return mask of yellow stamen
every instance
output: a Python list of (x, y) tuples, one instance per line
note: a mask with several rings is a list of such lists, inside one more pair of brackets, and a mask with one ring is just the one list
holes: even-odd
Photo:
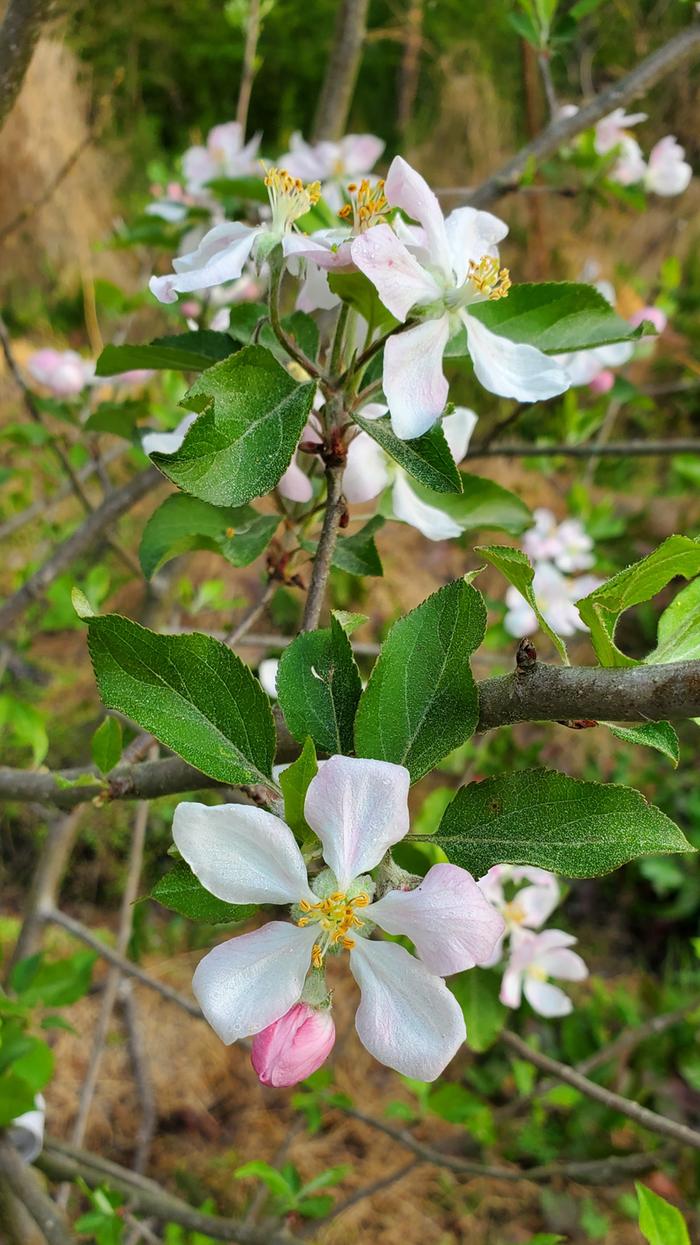
[(351, 202), (343, 206), (338, 213), (343, 220), (352, 220), (354, 233), (358, 234), (384, 221), (384, 215), (389, 209), (389, 205), (384, 194), (384, 181), (380, 180), (373, 186), (368, 179), (363, 179), (359, 185), (352, 183), (347, 187), (351, 197)]
[(273, 227), (284, 230), (296, 220), (307, 213), (320, 199), (321, 191), (320, 182), (317, 181), (306, 185), (298, 178), (294, 178), (285, 169), (271, 168), (267, 171), (264, 182), (267, 188), (273, 215)]
[(486, 255), (477, 263), (471, 260), (469, 262), (468, 278), (479, 293), (492, 300), (506, 297), (512, 284), (510, 278), (508, 269), (498, 267), (498, 261), (495, 257)]
[(312, 951), (312, 964), (314, 968), (319, 969), (322, 967), (323, 959), (321, 948), (318, 944), (314, 944)]
[(312, 905), (308, 900), (299, 901), (299, 909), (306, 914), (297, 919), (298, 926), (305, 927), (316, 922), (324, 933), (320, 941), (314, 945), (312, 952), (312, 963), (315, 968), (321, 968), (328, 946), (348, 948), (355, 946), (355, 939), (350, 936), (350, 931), (361, 928), (364, 922), (354, 909), (367, 907), (370, 902), (369, 895), (365, 891), (350, 899), (344, 892), (338, 891)]

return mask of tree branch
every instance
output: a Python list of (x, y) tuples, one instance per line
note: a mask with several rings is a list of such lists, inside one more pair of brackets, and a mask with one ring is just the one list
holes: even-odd
[(260, 0), (249, 0), (245, 26), (245, 34), (244, 51), (236, 113), (236, 120), (240, 125), (243, 139), (246, 132), (251, 94), (256, 71), (256, 57), (261, 25), (261, 5)]
[(31, 1166), (25, 1164), (13, 1146), (0, 1134), (0, 1175), (6, 1179), (13, 1193), (26, 1208), (44, 1236), (48, 1245), (75, 1245), (75, 1241), (58, 1208), (45, 1193)]
[(477, 445), (470, 447), (465, 456), (466, 459), (509, 457), (521, 458), (559, 456), (578, 458), (599, 457), (630, 457), (663, 456), (679, 454), (700, 454), (700, 439), (676, 439), (667, 441), (641, 440), (579, 444), (557, 444), (551, 445), (513, 444)]
[[(72, 494), (73, 490), (71, 484), (65, 484), (49, 497), (38, 500), (25, 509), (7, 519), (0, 527), (0, 541), (15, 533), (28, 523), (46, 513)], [(115, 461), (124, 457), (131, 446), (123, 443), (106, 452), (98, 462), (92, 461), (75, 473), (79, 482), (83, 483)]]
[(4, 124), (12, 108), (20, 90), (43, 26), (50, 15), (54, 0), (9, 0), (0, 31), (0, 130)]
[(520, 178), (526, 169), (538, 165), (559, 148), (615, 109), (626, 105), (649, 90), (660, 80), (700, 50), (700, 26), (694, 24), (681, 32), (646, 58), (629, 73), (581, 107), (575, 115), (557, 120), (524, 147), (481, 185), (465, 195), (463, 204), (481, 208), (516, 188)]
[(329, 465), (326, 469), (326, 481), (327, 489), (322, 530), (314, 560), (311, 580), (305, 606), (301, 631), (311, 631), (317, 628), (321, 615), (341, 518), (345, 508), (342, 493), (343, 467)]
[(312, 142), (341, 139), (345, 131), (360, 65), (361, 55), (366, 34), (369, 0), (339, 0), (334, 37), (318, 102), (312, 132)]

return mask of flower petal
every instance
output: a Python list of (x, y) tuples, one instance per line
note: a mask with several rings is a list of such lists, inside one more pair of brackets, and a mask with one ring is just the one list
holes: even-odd
[(428, 320), (406, 331), (390, 337), (386, 344), (384, 354), (383, 385), (390, 411), (393, 431), (401, 439), (413, 439), (425, 433), (441, 415), (447, 401), (448, 385), (443, 373), (442, 359), (449, 336), (449, 318), (445, 316)]
[(469, 207), (464, 207), (453, 210), (445, 221), (445, 226), (453, 270), (458, 284), (463, 284), (466, 279), (471, 261), (477, 264), (487, 255), (498, 257), (498, 244), (509, 232), (508, 226), (495, 215)]
[(452, 413), (444, 417), (441, 426), (456, 464), (460, 463), (467, 453), (472, 433), (478, 421), (478, 417), (474, 411), (465, 407), (458, 406)]
[(438, 200), (423, 177), (398, 155), (393, 160), (388, 172), (385, 184), (385, 194), (390, 205), (400, 208), (423, 227), (431, 257), (447, 276), (452, 277), (451, 257), (443, 214)]
[(176, 807), (173, 823), (173, 836), (176, 846), (195, 874), (210, 893), (229, 903), (264, 903), (281, 904), (294, 903), (303, 898), (315, 900), (308, 885), (305, 863), (289, 827), (277, 817), (261, 809), (245, 805), (225, 804), (211, 807), (198, 803), (183, 802)]
[(547, 982), (526, 976), (524, 984), (524, 994), (534, 1011), (545, 1017), (560, 1017), (570, 1014), (573, 1010), (573, 1004), (566, 994), (559, 988)]
[(538, 958), (538, 962), (543, 971), (549, 976), (570, 981), (582, 981), (588, 976), (588, 968), (580, 955), (569, 949), (561, 948), (546, 952)]
[(354, 239), (351, 248), (352, 258), (358, 269), (366, 275), (375, 287), (382, 302), (397, 319), (404, 321), (413, 306), (429, 304), (439, 297), (440, 291), (435, 279), (413, 256), (388, 225), (380, 223)]
[(324, 859), (336, 876), (340, 889), (345, 889), (353, 879), (377, 865), (387, 850), (405, 836), (410, 826), (407, 802), (410, 780), (409, 771), (402, 766), (382, 761), (353, 758), (337, 755), (330, 758), (309, 784), (305, 802), (305, 819), (321, 840)]
[(519, 1008), (522, 998), (522, 971), (511, 963), (506, 968), (503, 975), (500, 992), (500, 1000), (503, 1005), (512, 1009)]
[(365, 502), (375, 497), (387, 486), (389, 479), (386, 455), (378, 443), (364, 431), (360, 431), (350, 443), (347, 454), (346, 468), (343, 477), (343, 493), (349, 503)]
[(295, 457), (279, 481), (277, 487), (280, 494), (289, 500), (302, 503), (310, 501), (314, 492), (309, 478), (299, 465)]
[(414, 527), (429, 540), (438, 541), (459, 537), (463, 530), (457, 522), (439, 509), (423, 501), (412, 489), (404, 472), (399, 470), (396, 475), (392, 492), (392, 509), (396, 518)]
[(431, 868), (419, 886), (411, 891), (392, 890), (365, 910), (367, 917), (391, 934), (404, 934), (414, 943), (418, 955), (430, 972), (443, 976), (469, 969), (490, 959), (505, 929), (503, 918), (486, 899), (473, 877), (465, 869), (446, 863), (438, 863)]
[(208, 1022), (226, 1045), (260, 1031), (280, 1018), (299, 1000), (310, 963), (317, 927), (301, 928), (285, 922), (273, 921), (259, 929), (219, 944), (200, 961), (193, 978), (193, 991)]
[(533, 885), (524, 887), (517, 892), (517, 903), (523, 911), (524, 915), (522, 923), (530, 928), (540, 928), (549, 917), (558, 904), (560, 898), (558, 886), (544, 885)]
[(539, 401), (564, 392), (571, 384), (567, 371), (558, 363), (531, 345), (513, 342), (492, 332), (472, 316), (465, 314), (464, 321), (468, 335), (468, 346), (477, 378), (489, 392), (527, 402)]
[(167, 303), (176, 301), (177, 293), (196, 291), (218, 285), (240, 276), (255, 242), (261, 231), (260, 227), (252, 228), (240, 222), (227, 222), (216, 226), (205, 235), (196, 250), (173, 260), (174, 274), (161, 277), (151, 277), (149, 288), (159, 301)]
[(398, 944), (385, 942), (370, 942), (358, 938), (350, 954), (351, 970), (361, 990), (361, 1001), (356, 1017), (356, 1030), (365, 1047), (377, 1060), (404, 1075), (424, 1081), (435, 1081), (466, 1039), (466, 1028), (461, 1008), (441, 978), (436, 976)]

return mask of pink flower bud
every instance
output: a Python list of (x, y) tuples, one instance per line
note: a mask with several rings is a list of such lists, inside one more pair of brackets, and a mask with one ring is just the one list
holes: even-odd
[(659, 334), (667, 327), (668, 319), (662, 309), (654, 306), (644, 306), (634, 313), (630, 320), (632, 327), (638, 327), (642, 322), (647, 321), (653, 324)]
[(323, 1064), (332, 1050), (335, 1040), (335, 1028), (330, 1010), (317, 1010), (304, 1003), (297, 1003), (283, 1016), (253, 1037), (251, 1052), (251, 1062), (262, 1084), (276, 1088), (290, 1087), (307, 1078)]
[(615, 382), (615, 377), (613, 372), (608, 369), (603, 369), (598, 374), (593, 377), (589, 383), (589, 389), (595, 394), (600, 395), (608, 393), (612, 388)]
[(189, 299), (184, 301), (180, 305), (180, 309), (183, 315), (187, 318), (191, 318), (195, 319), (199, 316), (201, 309), (200, 304), (194, 299)]

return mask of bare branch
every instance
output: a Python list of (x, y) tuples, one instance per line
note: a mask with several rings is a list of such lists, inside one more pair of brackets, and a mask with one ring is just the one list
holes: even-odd
[(25, 1164), (9, 1141), (0, 1136), (0, 1176), (5, 1178), (13, 1193), (26, 1208), (44, 1236), (48, 1245), (75, 1245), (75, 1240), (58, 1208), (45, 1193), (35, 1173), (29, 1165)]
[(327, 489), (322, 530), (314, 560), (311, 581), (306, 601), (302, 624), (302, 631), (311, 631), (317, 629), (322, 610), (341, 518), (345, 507), (342, 495), (343, 467), (329, 465), (326, 469), (326, 483)]
[(250, 101), (256, 70), (256, 55), (261, 26), (261, 5), (260, 0), (249, 0), (246, 17), (244, 51), (236, 113), (236, 120), (241, 127), (242, 136), (245, 137), (247, 126)]
[(524, 147), (481, 185), (464, 196), (464, 204), (482, 208), (517, 187), (520, 178), (526, 169), (536, 166), (566, 143), (595, 124), (615, 109), (626, 105), (649, 90), (659, 81), (686, 60), (697, 55), (700, 50), (700, 25), (693, 24), (647, 57), (628, 74), (584, 105), (572, 116), (558, 119)]
[(39, 37), (53, 7), (53, 0), (9, 0), (0, 31), (0, 130), (4, 124), (17, 98)]
[(340, 139), (345, 132), (359, 69), (362, 50), (366, 34), (369, 0), (339, 0), (333, 43), (328, 60), (323, 84), (317, 105), (312, 134), (313, 142)]
[(232, 646), (241, 643), (251, 628), (264, 612), (278, 586), (273, 579), (269, 579), (259, 599), (250, 609), (239, 623), (223, 638), (225, 643)]
[[(0, 527), (0, 542), (33, 520), (47, 513), (56, 505), (70, 496), (73, 491), (71, 484), (65, 484), (49, 497), (40, 499), (21, 511), (7, 519)], [(123, 443), (106, 452), (98, 462), (92, 460), (75, 473), (79, 482), (83, 483), (115, 461), (124, 457), (131, 446)]]
[(635, 440), (616, 442), (602, 442), (583, 444), (555, 444), (551, 445), (513, 444), (477, 445), (470, 447), (465, 456), (468, 459), (508, 457), (522, 458), (556, 456), (579, 458), (598, 457), (629, 457), (666, 456), (678, 454), (700, 454), (700, 439), (674, 439), (665, 441), (647, 440)]

